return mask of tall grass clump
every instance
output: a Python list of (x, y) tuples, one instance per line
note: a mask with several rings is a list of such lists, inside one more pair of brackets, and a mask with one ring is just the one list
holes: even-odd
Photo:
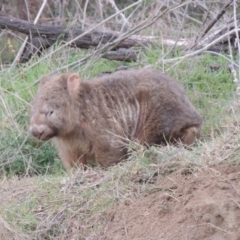
[(1, 103), (0, 116), (0, 134), (1, 138), (0, 147), (0, 175), (29, 175), (51, 173), (60, 168), (56, 161), (55, 162), (56, 157), (54, 149), (49, 144), (38, 142), (29, 136), (29, 132), (28, 130), (31, 100), (36, 91), (36, 87), (33, 83), (40, 75), (41, 73), (45, 72), (47, 67), (43, 66), (41, 71), (41, 66), (34, 70), (32, 70), (25, 74), (23, 69), (14, 69), (11, 71), (5, 71), (0, 74), (0, 99)]

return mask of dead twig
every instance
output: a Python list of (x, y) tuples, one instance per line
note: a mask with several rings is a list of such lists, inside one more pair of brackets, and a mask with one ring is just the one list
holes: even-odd
[(193, 49), (202, 38), (203, 40), (203, 38), (211, 29), (216, 23), (225, 13), (228, 8), (233, 2), (232, 0), (229, 0), (222, 8), (213, 20), (207, 25), (205, 29), (204, 29), (202, 34), (198, 34), (198, 36), (196, 37), (194, 46), (192, 46)]
[[(25, 48), (28, 41), (30, 34), (29, 35), (29, 36), (26, 37), (23, 43), (16, 56), (13, 62), (11, 67), (13, 67), (19, 60)], [(39, 10), (39, 11), (34, 21), (34, 25), (35, 24), (37, 23), (42, 12), (47, 2), (47, 0), (44, 0), (40, 9)], [(27, 3), (26, 2), (27, 11), (28, 21), (29, 19), (29, 12)]]

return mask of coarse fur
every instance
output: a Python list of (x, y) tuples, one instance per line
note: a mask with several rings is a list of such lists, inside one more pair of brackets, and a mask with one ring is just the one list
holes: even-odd
[(41, 80), (37, 95), (33, 102), (30, 126), (30, 130), (33, 136), (39, 139), (44, 140), (52, 139), (59, 153), (61, 159), (67, 171), (73, 166), (80, 163), (86, 164), (88, 160), (95, 161), (102, 167), (106, 167), (119, 162), (125, 158), (127, 154), (127, 140), (133, 140), (149, 146), (153, 144), (163, 144), (169, 142), (175, 143), (180, 142), (184, 145), (190, 145), (199, 137), (203, 120), (197, 112), (188, 98), (183, 88), (177, 81), (166, 75), (155, 70), (147, 69), (141, 69), (137, 70), (125, 70), (105, 75), (89, 80), (85, 80), (79, 79), (78, 75), (74, 73), (68, 73), (60, 75), (43, 76)]

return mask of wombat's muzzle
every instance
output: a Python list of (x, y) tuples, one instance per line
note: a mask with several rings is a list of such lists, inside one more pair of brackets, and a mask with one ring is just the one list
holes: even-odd
[(30, 131), (32, 135), (38, 139), (45, 141), (51, 138), (55, 135), (55, 132), (50, 128), (44, 125), (35, 126), (37, 125), (30, 127)]
[(41, 139), (41, 135), (43, 134), (43, 131), (39, 130), (40, 129), (35, 126), (31, 128), (30, 131), (33, 136), (39, 139)]

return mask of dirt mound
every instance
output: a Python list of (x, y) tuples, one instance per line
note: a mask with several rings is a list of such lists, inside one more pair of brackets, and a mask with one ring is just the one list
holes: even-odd
[(179, 171), (166, 176), (158, 176), (148, 194), (139, 198), (129, 199), (108, 211), (105, 216), (106, 222), (104, 229), (97, 238), (106, 239), (145, 239), (174, 240), (178, 239), (203, 240), (240, 240), (240, 168), (237, 166), (221, 165), (214, 167), (205, 169), (191, 174), (185, 171)]

